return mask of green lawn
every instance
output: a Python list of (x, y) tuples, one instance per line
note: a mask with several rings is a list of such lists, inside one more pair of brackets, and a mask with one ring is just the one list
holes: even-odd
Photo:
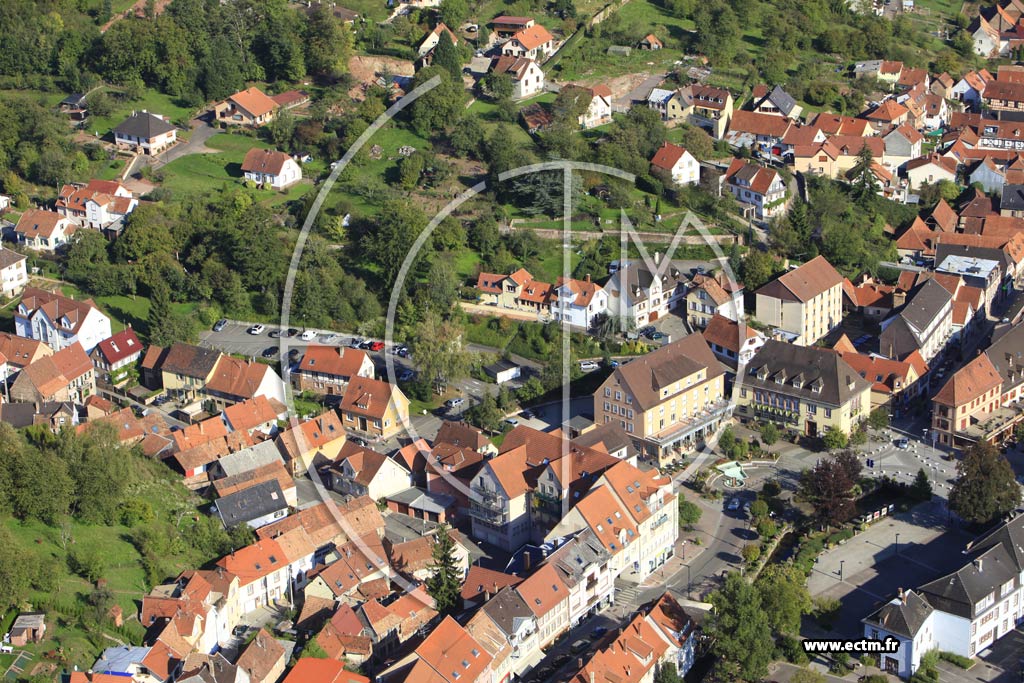
[[(124, 329), (129, 324), (144, 336), (148, 328), (147, 321), (150, 305), (149, 298), (139, 295), (135, 296), (115, 295), (114, 296), (92, 297), (98, 306), (111, 317), (112, 331), (116, 332)], [(195, 303), (176, 303), (171, 305), (174, 312), (184, 315), (191, 314), (199, 305)], [(89, 295), (77, 289), (74, 285), (66, 284), (61, 287), (64, 294), (80, 299), (89, 298)]]
[(167, 117), (177, 125), (185, 125), (188, 119), (195, 113), (192, 109), (180, 106), (172, 97), (148, 88), (140, 99), (131, 101), (120, 98), (118, 89), (112, 88), (105, 88), (113, 104), (113, 109), (108, 116), (91, 116), (86, 122), (86, 131), (90, 133), (98, 133), (102, 136), (106, 135), (134, 111), (144, 110)]

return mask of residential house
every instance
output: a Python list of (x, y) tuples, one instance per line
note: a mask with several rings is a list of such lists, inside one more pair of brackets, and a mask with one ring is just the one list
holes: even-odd
[(571, 278), (567, 279), (560, 277), (556, 283), (551, 300), (552, 317), (556, 321), (566, 321), (570, 325), (586, 330), (591, 329), (596, 317), (607, 314), (608, 294), (601, 286), (592, 282), (589, 274), (581, 280)]
[(55, 205), (56, 212), (74, 221), (78, 226), (110, 231), (116, 234), (122, 230), (125, 218), (138, 206), (138, 200), (134, 198), (131, 192), (118, 181), (111, 181), (92, 179), (86, 184), (67, 184), (60, 189)]
[(158, 155), (175, 144), (177, 140), (177, 129), (163, 116), (144, 111), (134, 113), (113, 129), (114, 141), (117, 148), (150, 155)]
[(952, 309), (953, 295), (935, 280), (930, 280), (908, 295), (906, 304), (894, 315), (881, 322), (882, 331), (879, 337), (880, 354), (891, 359), (904, 360), (914, 351), (918, 351), (926, 363), (930, 364), (943, 350), (952, 333)]
[(473, 616), (466, 624), (466, 629), (484, 648), (492, 658), (492, 680), (506, 683), (524, 669), (529, 659), (538, 652), (536, 645), (536, 623), (532, 612), (519, 594), (510, 588), (499, 589)]
[(985, 193), (1001, 193), (1006, 181), (1006, 169), (1002, 163), (990, 157), (985, 157), (976, 163), (967, 176), (967, 180), (972, 186), (976, 183), (980, 185)]
[(517, 100), (531, 97), (543, 91), (545, 79), (545, 75), (537, 61), (526, 57), (518, 57), (503, 55), (492, 60), (489, 70), (491, 74), (508, 74), (513, 81), (513, 90), (512, 97)]
[(502, 45), (501, 50), (502, 55), (541, 61), (550, 55), (554, 50), (554, 38), (546, 28), (539, 24), (534, 24), (517, 32), (507, 41)]
[(88, 104), (86, 95), (83, 93), (73, 93), (61, 100), (58, 104), (59, 112), (66, 115), (73, 120), (80, 121), (85, 120), (88, 114)]
[[(223, 498), (271, 481), (275, 481), (282, 491), (286, 505), (293, 508), (297, 507), (297, 493), (295, 481), (281, 463), (276, 460), (265, 465), (261, 465), (251, 470), (218, 479), (213, 480), (212, 487), (218, 498)], [(173, 457), (179, 457), (180, 453)]]
[(1024, 614), (1022, 605), (1024, 594), (1024, 559), (1020, 550), (1024, 545), (1024, 515), (1018, 514), (982, 537), (968, 544), (961, 553), (965, 556), (959, 569), (919, 587), (916, 591), (900, 589), (894, 598), (862, 620), (864, 637), (876, 640), (893, 638), (900, 644), (898, 649), (880, 656), (879, 666), (887, 673), (906, 678), (919, 670), (922, 655), (930, 651), (945, 651), (970, 659), (987, 650), (998, 640), (1014, 633)]
[(614, 263), (615, 268), (604, 288), (608, 293), (608, 314), (619, 318), (638, 329), (667, 315), (669, 311), (685, 304), (689, 281), (683, 273), (682, 267), (668, 260), (663, 261), (659, 252), (654, 252), (654, 269), (641, 260), (626, 260)]
[(1024, 110), (1024, 83), (1012, 80), (1001, 80), (997, 79), (987, 83), (982, 93), (982, 103), (990, 110), (999, 113), (1005, 112), (1014, 112)]
[(936, 130), (944, 127), (948, 124), (951, 112), (943, 96), (932, 94), (925, 96), (923, 105), (924, 113), (923, 125), (930, 130)]
[[(316, 642), (328, 657), (354, 667), (359, 667), (374, 655), (373, 641), (363, 633), (364, 628), (352, 608), (346, 604), (341, 604), (316, 634)], [(303, 619), (300, 614), (299, 626), (301, 630), (315, 631), (320, 620), (315, 618), (311, 624), (309, 618)], [(303, 614), (310, 608), (315, 608), (320, 598), (308, 597), (303, 606)], [(329, 605), (327, 613), (334, 607), (333, 601), (321, 604)]]
[[(471, 503), (467, 492), (470, 488), (470, 484), (480, 469), (485, 458), (497, 454), (497, 448), (477, 429), (461, 422), (443, 421), (426, 458), (424, 476), (428, 493), (435, 495), (451, 496), (455, 502), (457, 515), (469, 514)], [(414, 477), (418, 474), (412, 469)]]
[(473, 564), (469, 568), (460, 593), (462, 600), (463, 608), (467, 610), (484, 605), (504, 589), (518, 585), (523, 580), (519, 576), (486, 568), (478, 564)]
[(366, 495), (377, 502), (410, 487), (410, 473), (398, 461), (348, 440), (342, 447), (335, 460), (325, 467), (321, 472), (326, 475), (327, 485), (333, 490), (345, 495), (359, 496)]
[(570, 628), (574, 627), (608, 607), (614, 602), (614, 576), (611, 567), (611, 555), (588, 528), (569, 539), (548, 556), (545, 563), (553, 566), (569, 591), (569, 600), (568, 607)]
[(492, 20), (491, 25), (499, 41), (509, 39), (519, 32), (535, 25), (535, 20), (530, 17), (526, 17), (502, 15)]
[(298, 163), (286, 153), (274, 150), (269, 150), (258, 148), (252, 148), (247, 153), (242, 163), (241, 167), (245, 180), (253, 182), (259, 187), (277, 190), (284, 190), (302, 179), (302, 170)]
[(289, 670), (282, 683), (370, 683), (370, 679), (359, 674), (350, 672), (347, 663), (334, 659), (321, 659), (309, 657), (299, 659), (295, 666)]
[(80, 404), (84, 402), (85, 398), (96, 392), (95, 371), (92, 363), (80, 344), (72, 344), (23, 368), (9, 388), (10, 398), (14, 401), (38, 404), (46, 402), (69, 402)]
[(744, 288), (741, 283), (732, 282), (724, 271), (720, 270), (711, 274), (697, 273), (692, 279), (686, 297), (686, 316), (691, 328), (705, 328), (713, 316), (719, 315), (735, 321), (742, 318), (744, 312), (743, 303)]
[(646, 103), (648, 108), (653, 109), (659, 112), (663, 119), (668, 119), (668, 104), (676, 95), (676, 91), (656, 87), (649, 92), (646, 98)]
[(560, 100), (573, 96), (573, 101), (578, 104), (586, 103), (586, 108), (578, 115), (577, 120), (580, 127), (584, 129), (590, 129), (608, 123), (612, 120), (612, 93), (607, 85), (601, 84), (591, 87), (585, 87), (567, 83), (559, 92)]
[(177, 342), (168, 349), (159, 366), (162, 385), (167, 394), (182, 400), (193, 401), (201, 397), (222, 356), (219, 351)]
[[(386, 538), (384, 544), (391, 566), (405, 577), (420, 582), (426, 582), (434, 572), (433, 567), (435, 563), (433, 553), (437, 542), (435, 534), (429, 534), (398, 543), (392, 543)], [(461, 535), (456, 530), (450, 530), (449, 534), (454, 544), (453, 555), (459, 580), (463, 579), (468, 571), (470, 562), (468, 549), (461, 541)]]
[(882, 136), (884, 143), (884, 156), (887, 163), (891, 168), (900, 168), (910, 160), (919, 158), (921, 154), (921, 145), (924, 140), (924, 136), (909, 124), (904, 124), (894, 128)]
[[(94, 682), (96, 674), (105, 675), (123, 681), (130, 680), (142, 683), (163, 683), (173, 680), (181, 669), (181, 660), (169, 667), (168, 648), (164, 644), (149, 646), (130, 646), (124, 645), (108, 647), (91, 667)], [(177, 653), (183, 658), (186, 653)]]
[[(491, 666), (493, 659), (487, 650), (462, 626), (450, 616), (446, 616), (409, 655), (378, 675), (378, 679), (412, 682), (429, 681), (433, 683), (492, 683)], [(296, 683), (305, 683), (310, 679), (296, 679)], [(401, 673), (401, 677), (391, 678), (396, 672)]]
[(893, 127), (897, 127), (908, 122), (910, 113), (907, 107), (899, 103), (894, 99), (887, 99), (871, 111), (863, 115), (863, 116), (877, 133), (883, 130)]
[(28, 275), (26, 266), (27, 256), (0, 246), (0, 296), (7, 298), (13, 298), (19, 295), (28, 284)]
[(842, 277), (822, 255), (787, 272), (758, 289), (755, 293), (757, 320), (792, 336), (792, 343), (799, 345), (810, 345), (825, 336), (842, 322)]
[(252, 528), (257, 529), (287, 516), (289, 507), (282, 489), (276, 479), (271, 479), (219, 498), (212, 506), (226, 530), (244, 523)]
[(411, 487), (388, 496), (386, 503), (389, 510), (417, 519), (438, 523), (451, 524), (457, 516), (456, 503), (454, 497), (444, 494), (432, 493), (420, 488)]
[(643, 612), (635, 615), (631, 621), (587, 660), (570, 679), (571, 683), (612, 683), (625, 680), (640, 683), (653, 683), (658, 672), (670, 662), (681, 677), (689, 671), (696, 657), (697, 625), (668, 593), (666, 593)]
[(731, 367), (736, 368), (738, 364), (746, 365), (765, 342), (765, 337), (751, 326), (739, 323), (722, 315), (714, 314), (701, 333), (710, 348), (717, 358)]
[(665, 141), (651, 159), (651, 172), (676, 185), (694, 185), (700, 182), (700, 166), (696, 158), (683, 147)]
[(340, 416), (333, 410), (328, 410), (319, 415), (302, 421), (294, 420), (289, 428), (279, 434), (276, 441), (278, 447), (292, 476), (302, 476), (310, 468), (324, 460), (335, 461), (346, 442), (346, 437)]
[(258, 439), (263, 436), (274, 437), (278, 432), (278, 421), (284, 419), (287, 414), (287, 407), (282, 403), (259, 395), (252, 399), (229, 405), (222, 411), (221, 416), (230, 432), (243, 431)]
[(440, 40), (441, 35), (446, 32), (451, 40), (453, 45), (458, 45), (459, 39), (447, 26), (444, 22), (439, 22), (434, 28), (425, 35), (417, 48), (417, 56), (422, 59), (432, 52), (437, 46)]
[(835, 114), (828, 112), (819, 112), (810, 123), (828, 136), (840, 135), (849, 136), (858, 136), (862, 137), (874, 135), (874, 131), (869, 122), (864, 119)]
[(522, 598), (534, 616), (536, 627), (536, 645), (540, 648), (546, 647), (570, 628), (569, 611), (569, 589), (553, 564), (544, 564), (522, 582), (514, 589)]
[(508, 275), (503, 275), (481, 272), (478, 277), (477, 288), (483, 303), (501, 308), (527, 312), (536, 312), (539, 316), (550, 313), (551, 300), (556, 290), (551, 284), (535, 280), (526, 269), (522, 268)]
[(280, 105), (256, 87), (251, 87), (232, 95), (225, 100), (214, 105), (214, 116), (216, 121), (236, 125), (261, 126), (272, 121)]
[(890, 315), (892, 311), (905, 303), (905, 292), (896, 286), (877, 282), (865, 274), (857, 285), (844, 278), (843, 285), (843, 307), (845, 312), (859, 313), (869, 320), (880, 321)]
[(286, 400), (283, 380), (270, 365), (253, 360), (244, 360), (221, 354), (217, 359), (213, 371), (207, 378), (202, 391), (217, 407), (222, 409), (234, 404), (262, 397), (276, 404), (284, 404)]
[(988, 82), (993, 81), (994, 77), (985, 69), (981, 69), (976, 71), (973, 70), (966, 73), (953, 87), (947, 96), (951, 99), (956, 100), (968, 105), (975, 106), (980, 104), (983, 93)]
[(1011, 437), (1017, 424), (1024, 418), (1019, 402), (1024, 384), (1024, 367), (1017, 357), (1024, 334), (1024, 326), (1016, 325), (1001, 336), (997, 336), (989, 348), (954, 373), (933, 398), (932, 429), (937, 436), (938, 443), (948, 447), (962, 447), (981, 441), (999, 444)]
[(263, 538), (218, 560), (215, 565), (238, 577), (238, 609), (241, 614), (247, 614), (262, 606), (271, 606), (281, 601), (289, 599), (293, 586), (305, 585), (306, 575), (313, 567), (314, 544), (303, 528), (299, 527), (285, 532), (274, 538)]
[(955, 183), (958, 164), (956, 159), (943, 156), (935, 153), (907, 161), (904, 167), (910, 187), (919, 190), (924, 183), (933, 184), (943, 180)]
[(349, 382), (338, 409), (342, 416), (345, 429), (357, 431), (375, 438), (387, 439), (399, 432), (409, 420), (409, 401), (399, 387), (372, 378), (356, 377)]
[(927, 385), (923, 379), (928, 371), (928, 366), (918, 352), (913, 352), (903, 361), (887, 359), (876, 355), (859, 353), (844, 334), (833, 349), (862, 377), (872, 383), (871, 392), (871, 410), (881, 407), (887, 409), (891, 415), (898, 417), (904, 415), (924, 393)]
[(6, 360), (9, 376), (28, 365), (43, 357), (53, 355), (53, 350), (43, 342), (26, 338), (8, 333), (0, 332), (0, 353)]
[(375, 372), (373, 363), (364, 350), (344, 347), (309, 345), (306, 349), (298, 368), (292, 374), (292, 379), (296, 388), (301, 391), (309, 391), (321, 395), (342, 395), (348, 383), (354, 377), (373, 378)]
[(29, 209), (22, 214), (14, 228), (14, 235), (19, 244), (36, 251), (42, 251), (53, 252), (69, 244), (78, 227), (71, 220), (51, 211), (40, 209)]
[(663, 461), (670, 460), (700, 445), (706, 437), (714, 433), (721, 422), (729, 413), (728, 402), (724, 400), (724, 372), (702, 336), (690, 335), (618, 367), (594, 393), (594, 420), (596, 424), (618, 423), (630, 437), (641, 456)]
[(433, 600), (420, 585), (385, 605), (376, 599), (368, 600), (355, 610), (356, 618), (364, 625), (363, 632), (367, 634), (372, 644), (373, 654), (379, 659), (383, 660), (421, 632), (425, 631), (438, 615)]
[(79, 300), (28, 286), (24, 291), (20, 302), (14, 312), (16, 332), (18, 336), (43, 342), (55, 351), (79, 343), (86, 353), (90, 353), (100, 341), (111, 337), (110, 319), (96, 307), (91, 299)]
[(693, 109), (689, 116), (689, 121), (693, 124), (704, 129), (716, 140), (723, 138), (733, 114), (733, 98), (728, 90), (700, 84), (692, 84), (689, 89), (689, 96), (692, 102)]
[[(516, 448), (484, 462), (472, 480), (470, 496), (469, 514), (472, 519), (472, 536), (476, 538), (509, 551), (515, 550), (531, 540), (532, 532), (530, 503), (528, 494), (531, 488), (531, 481), (535, 481), (536, 474), (533, 470), (540, 462), (531, 467), (525, 448)], [(552, 458), (559, 453), (550, 453)]]
[(294, 649), (294, 644), (275, 639), (265, 628), (260, 628), (239, 656), (236, 663), (237, 668), (248, 675), (250, 683), (261, 681), (271, 682), (280, 680), (289, 661), (289, 652)]
[(966, 285), (980, 289), (984, 292), (983, 305), (986, 313), (990, 312), (992, 304), (1000, 299), (1000, 291), (1003, 279), (1000, 261), (970, 256), (950, 255), (944, 256), (935, 269), (937, 273), (947, 273), (962, 278)]
[(767, 420), (781, 424), (785, 428), (810, 437), (822, 436), (830, 427), (848, 435), (870, 412), (872, 383), (865, 379), (834, 351), (811, 346), (799, 346), (769, 339), (749, 362), (737, 403), (735, 413), (743, 423)]
[(753, 104), (752, 108), (754, 112), (788, 118), (794, 120), (798, 119), (802, 111), (802, 107), (782, 87), (778, 85), (771, 89), (763, 85), (756, 85), (753, 90)]
[(736, 198), (756, 219), (764, 221), (785, 213), (787, 196), (786, 184), (775, 170), (747, 162), (742, 159), (735, 159), (729, 167), (724, 177), (725, 186)]
[(730, 145), (736, 148), (745, 147), (752, 151), (764, 154), (769, 154), (781, 152), (781, 142), (788, 132), (794, 125), (788, 118), (750, 111), (741, 110), (734, 112), (729, 124), (729, 130), (725, 138)]
[(90, 355), (97, 371), (99, 380), (117, 386), (127, 382), (141, 357), (143, 348), (133, 329), (129, 327), (102, 341), (95, 347)]
[(830, 178), (835, 178), (839, 176), (838, 160), (841, 154), (839, 150), (830, 140), (806, 144), (796, 144), (789, 151), (792, 155), (793, 170), (799, 173), (819, 175)]

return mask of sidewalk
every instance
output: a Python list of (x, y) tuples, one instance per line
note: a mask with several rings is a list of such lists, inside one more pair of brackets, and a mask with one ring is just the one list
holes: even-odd
[[(688, 491), (687, 499), (699, 505), (703, 512), (701, 518), (691, 531), (680, 528), (673, 556), (664, 564), (639, 584), (639, 588), (650, 588), (665, 585), (667, 580), (675, 576), (682, 570), (685, 576), (685, 566), (699, 558), (711, 545), (709, 539), (713, 538), (721, 525), (721, 520), (724, 513), (721, 501), (708, 501)], [(689, 541), (693, 538), (700, 538), (702, 542), (699, 546)], [(684, 492), (680, 488), (680, 496)]]

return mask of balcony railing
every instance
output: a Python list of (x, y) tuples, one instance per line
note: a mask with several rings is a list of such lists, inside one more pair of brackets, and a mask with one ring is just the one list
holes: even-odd
[(478, 489), (472, 489), (471, 504), (469, 512), (471, 517), (491, 525), (501, 525), (507, 523), (509, 519), (506, 500), (494, 493)]
[(723, 399), (712, 403), (696, 415), (681, 421), (675, 425), (658, 434), (648, 437), (649, 441), (661, 445), (670, 444), (693, 434), (712, 423), (729, 415), (733, 407), (730, 401)]

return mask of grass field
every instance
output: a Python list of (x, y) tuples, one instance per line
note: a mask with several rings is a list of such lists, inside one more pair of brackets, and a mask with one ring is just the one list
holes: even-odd
[(184, 124), (195, 112), (191, 109), (180, 106), (172, 97), (148, 88), (144, 92), (143, 96), (137, 100), (129, 100), (121, 98), (118, 90), (111, 88), (105, 88), (113, 104), (112, 112), (107, 116), (91, 116), (86, 123), (86, 131), (90, 133), (98, 132), (102, 136), (106, 135), (133, 112), (142, 110), (168, 117), (172, 123), (179, 125)]
[[(135, 296), (115, 295), (114, 296), (92, 297), (101, 310), (110, 315), (112, 331), (117, 332), (130, 325), (141, 335), (145, 336), (148, 329), (147, 319), (149, 314), (150, 300), (146, 297), (139, 295)], [(197, 307), (197, 303), (174, 303), (171, 307), (174, 312), (184, 315), (192, 313)], [(89, 298), (89, 295), (77, 289), (74, 285), (66, 284), (61, 287), (62, 292), (68, 296), (73, 296), (78, 299)]]

